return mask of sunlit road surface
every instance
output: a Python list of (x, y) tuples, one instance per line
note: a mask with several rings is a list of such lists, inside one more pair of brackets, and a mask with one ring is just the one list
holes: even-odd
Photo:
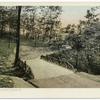
[[(89, 74), (87, 78), (87, 74), (84, 78), (84, 75), (80, 75), (71, 71), (72, 70), (69, 70), (61, 66), (57, 65), (53, 63), (48, 62), (44, 60), (40, 59), (40, 56), (43, 54), (44, 55), (52, 52), (44, 52), (41, 50), (36, 49), (34, 50), (33, 48), (33, 51), (28, 47), (24, 47), (24, 51), (25, 49), (26, 48), (30, 49), (26, 52), (28, 52), (28, 54), (22, 58), (25, 60), (26, 60), (26, 62), (30, 67), (35, 77), (35, 79), (30, 80), (31, 83), (38, 87), (43, 88), (95, 88), (99, 87), (100, 89), (100, 82), (99, 82), (95, 80), (89, 79), (92, 78), (94, 79), (94, 77), (90, 75)], [(26, 54), (25, 51), (22, 53)]]
[(55, 64), (51, 63), (50, 63), (39, 58), (38, 58), (31, 60), (27, 60), (27, 64), (31, 67), (31, 69), (35, 76), (35, 79), (46, 79), (59, 76), (64, 75), (72, 74), (73, 72), (69, 70)]
[(35, 79), (30, 81), (32, 82), (30, 83), (32, 83), (39, 87), (44, 88), (85, 88), (100, 87), (100, 83), (89, 79), (76, 74), (73, 72), (67, 69), (52, 63), (50, 63), (39, 58), (38, 58), (31, 60), (27, 60), (27, 63), (30, 67), (35, 76)]

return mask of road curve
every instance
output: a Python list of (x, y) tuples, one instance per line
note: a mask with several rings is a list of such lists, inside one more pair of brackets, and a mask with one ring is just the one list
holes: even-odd
[(50, 63), (39, 58), (35, 58), (37, 59), (29, 60), (26, 61), (27, 63), (30, 67), (35, 76), (35, 79), (46, 79), (54, 77), (59, 77), (57, 76), (72, 74), (73, 72), (67, 69), (52, 63)]

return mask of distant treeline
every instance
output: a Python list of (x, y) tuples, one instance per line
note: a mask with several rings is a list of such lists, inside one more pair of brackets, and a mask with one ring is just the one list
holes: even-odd
[[(53, 38), (57, 37), (58, 32), (59, 34), (60, 28), (60, 24), (61, 24), (60, 20), (60, 16), (62, 11), (62, 7), (58, 6), (23, 6), (21, 9), (21, 18), (20, 22), (21, 22), (20, 34), (24, 36), (24, 38), (29, 39), (27, 38), (31, 38), (35, 40), (39, 39), (43, 41), (48, 40), (46, 41), (50, 41)], [(17, 7), (13, 6), (14, 7), (9, 6), (5, 7), (7, 6), (0, 6), (0, 37), (4, 36), (5, 35), (7, 34), (5, 33), (10, 33), (7, 35), (12, 35), (16, 34), (17, 30), (17, 18), (18, 14), (17, 11)]]

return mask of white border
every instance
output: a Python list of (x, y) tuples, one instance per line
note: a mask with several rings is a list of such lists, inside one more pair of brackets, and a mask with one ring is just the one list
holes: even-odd
[(91, 99), (95, 98), (93, 99), (98, 98), (100, 98), (100, 89), (94, 88), (87, 89), (85, 88), (62, 88), (64, 89), (60, 88), (48, 88), (44, 89), (42, 88), (34, 89), (30, 88), (32, 89), (27, 89), (21, 88), (23, 89), (0, 89), (0, 98), (24, 98), (22, 99), (27, 98), (39, 98), (37, 99), (42, 98), (50, 98), (52, 99), (57, 98), (61, 98), (65, 99), (66, 98), (78, 98), (76, 99), (81, 98), (93, 98)]
[[(47, 89), (40, 88), (36, 89), (38, 88), (29, 89), (28, 87), (27, 89), (23, 88), (19, 89), (20, 88), (14, 89), (10, 89), (12, 88), (5, 89), (1, 88), (0, 91), (0, 98), (9, 98), (7, 99), (12, 98), (100, 98), (100, 88), (45, 88)], [(30, 0), (4, 0), (2, 1), (0, 0), (0, 5), (5, 5), (5, 6), (9, 5), (13, 6), (18, 5), (34, 5), (32, 4), (37, 5), (55, 5), (55, 4), (59, 5), (63, 6), (62, 5), (66, 6), (67, 5), (77, 5), (75, 4), (79, 3), (78, 6), (85, 5), (94, 5), (94, 1), (95, 3), (96, 7), (98, 5), (100, 5), (100, 0), (95, 1), (96, 0), (76, 0), (78, 1), (72, 0), (50, 0), (52, 1), (48, 0), (37, 0), (39, 1), (32, 0), (28, 1)], [(25, 3), (26, 2), (28, 3)], [(36, 3), (37, 2), (39, 3)], [(67, 3), (64, 3), (65, 2)]]
[(100, 2), (88, 2), (90, 1), (84, 2), (59, 2), (61, 1), (57, 2), (25, 2), (19, 1), (21, 2), (0, 2), (0, 6), (16, 6), (20, 5), (23, 6), (21, 5), (26, 6), (45, 6), (50, 5), (57, 6), (55, 5), (60, 6), (100, 6)]
[(100, 2), (100, 0), (0, 0), (0, 2)]

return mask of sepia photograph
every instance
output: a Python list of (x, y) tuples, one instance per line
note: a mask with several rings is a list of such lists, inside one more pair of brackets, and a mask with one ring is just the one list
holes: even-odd
[(72, 5), (56, 5), (58, 4), (52, 5), (34, 5), (34, 3), (31, 5), (16, 5), (0, 6), (0, 88), (100, 88), (100, 6), (95, 4), (89, 5), (89, 3), (85, 5), (76, 4)]

